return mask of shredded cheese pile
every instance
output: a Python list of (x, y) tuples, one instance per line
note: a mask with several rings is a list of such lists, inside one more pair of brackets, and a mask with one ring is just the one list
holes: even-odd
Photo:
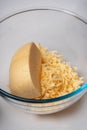
[(63, 56), (56, 53), (58, 52), (54, 51), (49, 52), (48, 49), (47, 49), (43, 47), (39, 44), (38, 47), (41, 53), (42, 57), (42, 65), (41, 78), (41, 82), (42, 96), (39, 98), (44, 99), (53, 98), (64, 95), (71, 92), (75, 90), (79, 87), (80, 87), (83, 82), (83, 77), (79, 77), (76, 71), (77, 69), (74, 67), (72, 68), (69, 63), (66, 62), (62, 60)]

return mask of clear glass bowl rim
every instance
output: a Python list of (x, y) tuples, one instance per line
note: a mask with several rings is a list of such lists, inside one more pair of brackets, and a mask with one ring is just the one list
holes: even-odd
[[(65, 95), (59, 97), (48, 99), (29, 99), (16, 96), (5, 91), (1, 89), (0, 90), (0, 95), (5, 98), (8, 98), (18, 101), (30, 103), (49, 103), (58, 101), (66, 99), (74, 96), (81, 93), (82, 92), (87, 90), (87, 83), (86, 83), (81, 86), (81, 87), (74, 91)], [(29, 9), (30, 8), (26, 9), (20, 10), (12, 13), (0, 19), (0, 23), (1, 23), (10, 18), (11, 17), (15, 16), (16, 15), (30, 11), (33, 11), (46, 10), (61, 12), (72, 16), (76, 18), (85, 24), (87, 24), (87, 20), (81, 16), (74, 12), (70, 11), (66, 9), (59, 8), (57, 7), (58, 8), (54, 7), (43, 7), (39, 6), (41, 7), (32, 7)]]

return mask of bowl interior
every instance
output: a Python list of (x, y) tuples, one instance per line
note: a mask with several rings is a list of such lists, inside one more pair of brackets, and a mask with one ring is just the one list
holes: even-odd
[(50, 10), (46, 10), (42, 9), (43, 10), (34, 9), (36, 10), (28, 10), (10, 17), (0, 23), (0, 87), (5, 90), (8, 91), (9, 91), (8, 87), (9, 83), (9, 69), (11, 61), (11, 59), (17, 49), (24, 44), (32, 41), (36, 43), (40, 43), (45, 47), (46, 47), (50, 50), (57, 50), (59, 53), (64, 55), (64, 59), (65, 59), (70, 62), (72, 66), (76, 66), (78, 68), (78, 72), (85, 78), (85, 81), (87, 81), (87, 24), (72, 16), (63, 12)]

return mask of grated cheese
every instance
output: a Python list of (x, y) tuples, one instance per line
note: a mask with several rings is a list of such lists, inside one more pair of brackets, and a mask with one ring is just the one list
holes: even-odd
[(75, 67), (72, 68), (69, 63), (66, 62), (62, 60), (63, 56), (56, 53), (58, 52), (54, 51), (49, 52), (48, 49), (47, 49), (43, 47), (39, 44), (37, 45), (41, 53), (42, 59), (42, 65), (41, 78), (41, 82), (42, 96), (39, 98), (44, 99), (53, 98), (64, 95), (73, 91), (80, 87), (83, 82), (83, 77), (79, 77), (77, 72), (77, 68)]

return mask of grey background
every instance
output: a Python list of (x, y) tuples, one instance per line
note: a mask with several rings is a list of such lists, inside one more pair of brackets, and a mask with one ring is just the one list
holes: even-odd
[[(49, 115), (36, 115), (25, 113), (23, 111), (12, 106), (7, 103), (0, 97), (0, 130), (30, 130), (28, 129), (32, 130), (36, 129), (45, 130), (51, 129), (50, 130), (56, 129), (55, 130), (59, 129), (62, 130), (78, 130), (76, 129), (83, 130), (81, 129), (86, 130), (87, 128), (87, 94), (85, 94), (82, 99), (72, 106), (63, 111), (62, 111), (59, 113), (57, 113)], [(0, 18), (10, 13), (11, 12), (21, 9), (30, 7), (36, 5), (41, 5), (45, 6), (47, 5), (59, 7), (68, 9), (73, 11), (76, 12), (82, 16), (87, 19), (87, 0), (0, 0)]]

